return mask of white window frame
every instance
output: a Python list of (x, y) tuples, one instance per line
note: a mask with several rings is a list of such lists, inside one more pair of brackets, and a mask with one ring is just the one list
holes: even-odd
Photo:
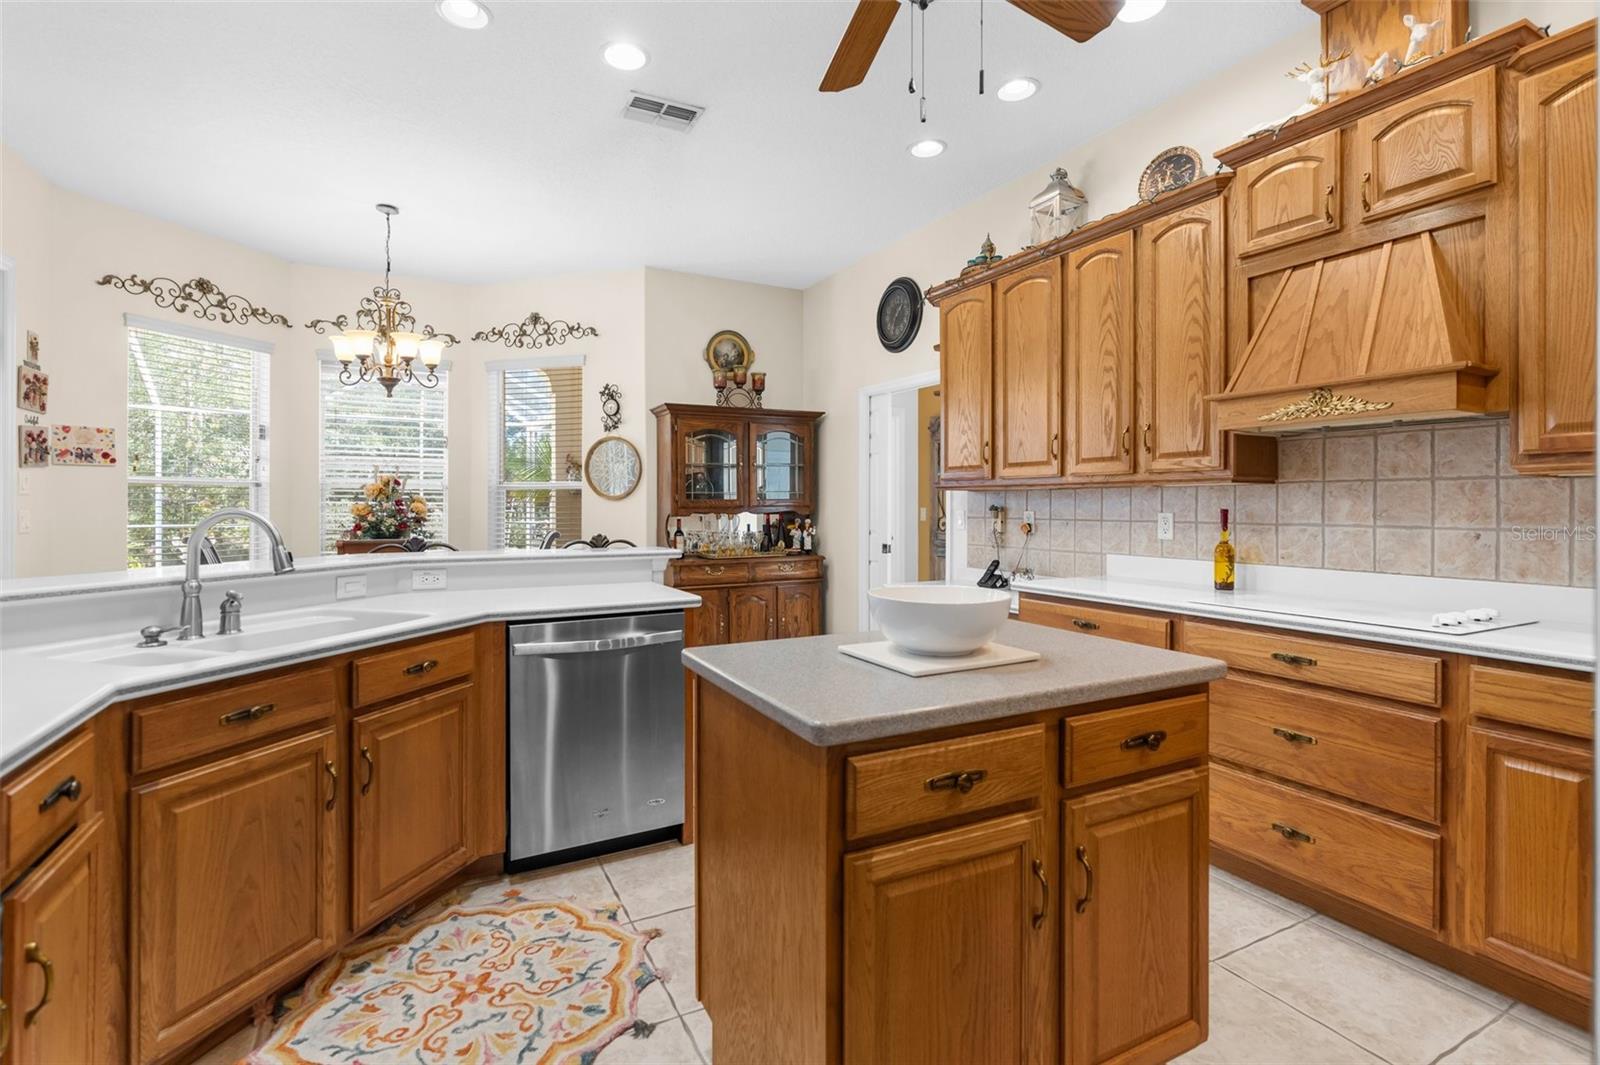
[[(322, 374), (327, 368), (340, 366), (331, 348), (317, 351), (318, 366), (316, 402), (318, 418), (318, 496), (316, 514), (318, 552), (328, 554), (324, 541), (323, 512), (329, 497), (329, 480), (325, 470), (326, 424), (326, 411), (323, 403)], [(449, 497), (449, 390), (451, 386), (451, 362), (446, 360), (437, 367), (440, 383), (445, 390), (443, 427), (446, 441), (441, 478), (437, 485), (430, 482), (425, 486), (410, 485), (426, 495), (436, 492), (438, 509), (444, 518), (444, 524), (432, 526), (431, 539), (444, 540), (448, 538), (448, 523), (450, 519)], [(344, 387), (359, 388), (382, 388), (374, 381), (367, 381)], [(403, 382), (398, 388), (420, 387)]]
[[(252, 351), (251, 477), (247, 480), (136, 476), (132, 472), (132, 463), (128, 462), (127, 486), (249, 487), (250, 510), (267, 517), (269, 507), (270, 443), (270, 358), (274, 348), (268, 342), (126, 313), (124, 317), (124, 360), (131, 359), (131, 338), (127, 332), (135, 329)], [(267, 557), (266, 537), (257, 526), (251, 525), (249, 560), (254, 561)], [(125, 540), (129, 521), (125, 509), (123, 524)], [(125, 415), (133, 406), (128, 402), (125, 406)]]
[(503, 407), (504, 374), (514, 371), (586, 367), (586, 355), (570, 355), (536, 356), (485, 362), (488, 390), (487, 409), (490, 420), (490, 431), (486, 434), (488, 447), (487, 546), (492, 550), (503, 549), (505, 536), (505, 493), (509, 490), (524, 490), (535, 487), (556, 490), (578, 490), (581, 498), (584, 481), (553, 480), (549, 482), (503, 482), (503, 450), (504, 442)]

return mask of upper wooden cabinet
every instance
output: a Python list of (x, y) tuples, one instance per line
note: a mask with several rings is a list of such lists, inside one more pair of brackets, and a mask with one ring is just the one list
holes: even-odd
[(750, 446), (749, 480), (746, 497), (753, 505), (762, 508), (798, 509), (807, 507), (817, 497), (812, 485), (815, 474), (815, 423), (807, 419), (751, 420), (748, 430)]
[(940, 306), (940, 361), (943, 414), (942, 419), (944, 465), (943, 475), (946, 480), (985, 480), (991, 477), (993, 358), (993, 284), (983, 284), (955, 295)]
[(1525, 472), (1593, 472), (1595, 442), (1596, 167), (1596, 64), (1591, 28), (1587, 48), (1561, 58), (1558, 39), (1530, 48), (1554, 52), (1554, 61), (1535, 64), (1517, 83), (1520, 257), (1517, 281), (1520, 305), (1517, 397), (1515, 403), (1516, 466)]
[(705, 513), (784, 512), (810, 513), (815, 509), (817, 424), (822, 414), (814, 412), (664, 403), (651, 410), (657, 419), (657, 485), (660, 544), (668, 543), (668, 517)]
[(1337, 231), (1341, 220), (1339, 131), (1335, 129), (1264, 156), (1238, 168), (1233, 195), (1238, 199), (1241, 224), (1239, 254), (1248, 255)]
[(1067, 400), (1069, 474), (1126, 474), (1134, 471), (1133, 443), (1135, 339), (1134, 272), (1134, 233), (1127, 229), (1069, 252), (1066, 261)]
[(1061, 471), (1061, 333), (1062, 323), (1061, 260), (1052, 259), (1003, 277), (995, 283), (994, 331), (995, 437), (998, 443), (994, 474), (1002, 478), (1058, 476)]
[(1496, 181), (1498, 124), (1496, 86), (1498, 71), (1492, 66), (1360, 118), (1354, 131), (1356, 161), (1360, 167), (1359, 198), (1362, 219), (1373, 219), (1469, 191)]

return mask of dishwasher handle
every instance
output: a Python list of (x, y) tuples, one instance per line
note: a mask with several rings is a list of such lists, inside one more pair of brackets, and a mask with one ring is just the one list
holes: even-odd
[(643, 634), (637, 634), (601, 639), (548, 642), (516, 643), (512, 645), (512, 653), (516, 656), (535, 656), (581, 654), (633, 649), (650, 646), (682, 642), (683, 634), (681, 629)]

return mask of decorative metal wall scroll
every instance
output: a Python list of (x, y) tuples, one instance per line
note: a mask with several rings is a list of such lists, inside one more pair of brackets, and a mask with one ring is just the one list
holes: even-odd
[(595, 328), (565, 321), (548, 319), (539, 312), (531, 312), (521, 323), (511, 323), (472, 334), (472, 340), (504, 343), (507, 347), (533, 349), (564, 344), (570, 339), (599, 335)]
[(109, 286), (137, 295), (150, 294), (158, 307), (192, 315), (198, 318), (228, 324), (242, 324), (251, 323), (292, 327), (286, 317), (255, 305), (245, 297), (223, 293), (214, 282), (200, 276), (182, 283), (166, 277), (147, 279), (132, 274), (122, 277), (107, 273), (95, 283), (100, 286)]

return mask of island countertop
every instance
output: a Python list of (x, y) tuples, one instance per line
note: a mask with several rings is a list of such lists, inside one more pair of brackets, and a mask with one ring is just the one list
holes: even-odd
[(881, 639), (879, 634), (852, 634), (698, 647), (683, 652), (684, 666), (815, 746), (833, 746), (1000, 718), (1036, 711), (1164, 691), (1221, 680), (1226, 674), (1226, 665), (1217, 660), (1007, 620), (995, 638), (996, 643), (1040, 652), (1035, 662), (914, 678), (840, 653), (838, 646)]

